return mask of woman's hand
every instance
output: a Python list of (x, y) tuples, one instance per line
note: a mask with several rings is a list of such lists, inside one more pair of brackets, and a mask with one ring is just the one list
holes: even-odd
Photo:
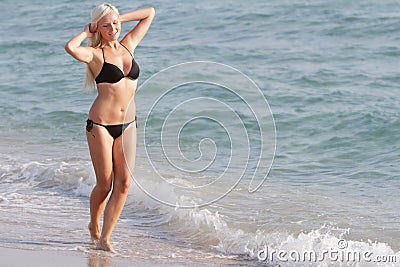
[(86, 33), (88, 38), (92, 38), (94, 35), (94, 34), (97, 30), (98, 29), (94, 28), (92, 24), (90, 23), (86, 25), (84, 31)]

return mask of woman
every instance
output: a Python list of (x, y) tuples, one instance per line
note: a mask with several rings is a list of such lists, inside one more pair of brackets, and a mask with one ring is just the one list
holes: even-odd
[[(105, 3), (96, 7), (92, 13), (92, 22), (86, 26), (84, 30), (68, 42), (65, 47), (66, 51), (76, 59), (87, 64), (86, 86), (91, 87), (96, 83), (98, 91), (98, 95), (90, 109), (86, 128), (86, 132), (90, 154), (96, 176), (96, 184), (90, 196), (90, 218), (89, 229), (91, 237), (97, 244), (97, 249), (114, 252), (110, 242), (110, 236), (125, 204), (136, 154), (136, 111), (133, 100), (139, 74), (139, 68), (134, 58), (134, 51), (147, 32), (155, 15), (154, 8), (147, 8), (120, 15), (114, 6)], [(118, 42), (121, 30), (121, 22), (139, 21), (136, 26)], [(100, 232), (100, 218), (104, 210), (103, 227)], [(129, 144), (129, 149), (123, 148), (122, 138), (129, 141), (123, 141)], [(82, 46), (82, 42), (89, 37), (89, 46)], [(106, 199), (112, 188), (111, 194), (106, 206)]]

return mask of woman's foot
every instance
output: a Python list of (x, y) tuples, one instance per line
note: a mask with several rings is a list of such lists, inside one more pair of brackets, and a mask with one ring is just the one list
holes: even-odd
[(100, 237), (100, 231), (98, 227), (93, 227), (91, 222), (89, 222), (88, 227), (91, 237), (91, 239), (94, 243), (99, 241)]
[(102, 250), (113, 253), (117, 253), (116, 252), (111, 245), (109, 241), (106, 241), (102, 239), (100, 239), (98, 243), (97, 242), (97, 246), (96, 249), (98, 250)]

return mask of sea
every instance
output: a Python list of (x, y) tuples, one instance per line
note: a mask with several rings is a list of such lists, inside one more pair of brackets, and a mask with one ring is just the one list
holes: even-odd
[[(141, 70), (135, 99), (138, 119), (137, 157), (128, 198), (111, 240), (117, 255), (131, 261), (150, 260), (156, 265), (199, 266), (399, 266), (400, 259), (400, 2), (393, 0), (372, 1), (274, 0), (132, 1), (120, 0), (112, 3), (123, 13), (150, 6), (156, 9), (156, 16), (147, 34), (135, 51), (135, 58)], [(87, 228), (89, 220), (89, 197), (96, 180), (86, 143), (85, 122), (96, 93), (83, 91), (85, 67), (65, 52), (64, 45), (90, 22), (91, 11), (100, 1), (53, 0), (1, 0), (0, 81), (0, 247), (93, 253)], [(134, 27), (136, 22), (122, 24), (122, 36)]]

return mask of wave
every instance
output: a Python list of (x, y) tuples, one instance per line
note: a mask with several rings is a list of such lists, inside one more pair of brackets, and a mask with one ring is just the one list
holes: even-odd
[[(274, 230), (267, 230), (262, 225), (255, 228), (241, 227), (234, 223), (214, 206), (210, 206), (187, 209), (163, 205), (142, 192), (138, 186), (132, 186), (124, 212), (125, 216), (124, 223), (132, 223), (143, 230), (150, 231), (150, 235), (169, 241), (178, 246), (194, 247), (203, 251), (214, 251), (227, 255), (235, 255), (241, 259), (270, 264), (278, 264), (282, 266), (297, 266), (300, 262), (317, 266), (325, 266), (330, 263), (339, 266), (376, 266), (379, 256), (385, 256), (386, 261), (400, 259), (400, 253), (385, 243), (369, 240), (365, 241), (351, 240), (349, 229), (342, 229), (329, 224), (325, 224), (311, 231), (299, 231), (295, 233), (282, 229)], [(12, 191), (17, 187), (23, 186), (36, 190), (56, 191), (74, 197), (88, 198), (95, 183), (94, 173), (90, 162), (79, 158), (69, 158), (62, 161), (51, 160), (22, 162), (8, 156), (0, 165), (0, 183), (4, 190)], [(148, 188), (159, 191), (164, 191), (153, 178), (148, 177), (147, 182), (151, 184)], [(175, 192), (170, 190), (161, 193), (171, 197), (180, 198)], [(7, 194), (0, 196), (0, 205), (8, 204)], [(354, 258), (342, 259), (336, 257), (345, 257), (350, 256)], [(391, 262), (386, 262), (384, 266), (390, 266)], [(300, 258), (305, 255), (312, 258)]]
[(0, 184), (11, 186), (24, 186), (33, 189), (40, 189), (55, 190), (66, 193), (74, 193), (75, 190), (78, 190), (83, 180), (90, 184), (94, 185), (95, 180), (93, 170), (90, 162), (77, 158), (70, 158), (63, 161), (58, 161), (49, 159), (41, 162), (39, 161), (32, 161), (24, 162), (20, 159), (15, 159), (10, 156), (5, 159), (3, 159), (0, 168)]
[[(281, 265), (282, 266), (296, 266), (302, 260), (315, 266), (325, 266), (330, 263), (339, 266), (359, 265), (366, 266), (375, 266), (380, 256), (389, 257), (393, 260), (400, 257), (400, 252), (393, 249), (386, 243), (368, 240), (364, 241), (350, 240), (350, 229), (343, 229), (327, 224), (323, 225), (316, 229), (309, 231), (302, 231), (295, 233), (283, 230), (270, 231), (264, 230), (262, 226), (253, 231), (243, 227), (237, 227), (225, 216), (218, 211), (211, 211), (212, 207), (206, 208), (184, 209), (167, 207), (157, 203), (142, 193), (137, 191), (134, 204), (139, 204), (158, 215), (158, 232), (162, 238), (169, 240), (173, 238), (176, 243), (206, 250), (212, 249), (227, 255), (235, 255), (242, 259)], [(315, 258), (309, 259), (295, 258), (310, 252), (314, 252)], [(286, 253), (286, 256), (278, 257), (272, 251)], [(269, 258), (264, 255), (269, 250)], [(328, 252), (333, 254), (328, 257)], [(154, 188), (162, 189), (154, 185)], [(343, 258), (349, 255), (349, 259)]]

